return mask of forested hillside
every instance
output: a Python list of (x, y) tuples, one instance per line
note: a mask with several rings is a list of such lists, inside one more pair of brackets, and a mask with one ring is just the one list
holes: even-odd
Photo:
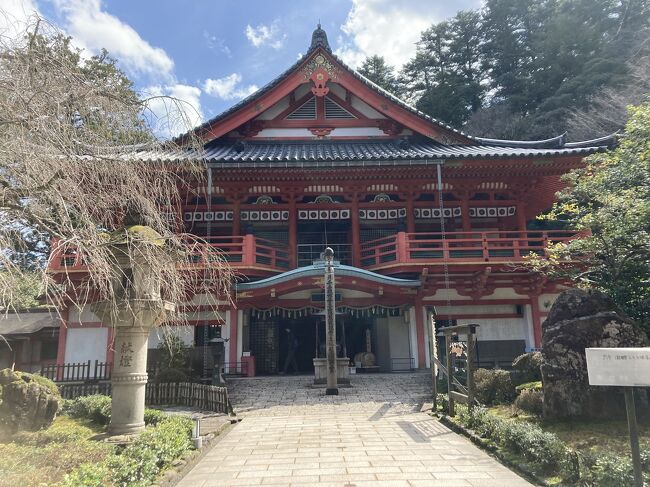
[(382, 86), (408, 100), (423, 112), (474, 135), (503, 138), (545, 138), (567, 131), (571, 140), (594, 137), (618, 130), (625, 122), (625, 105), (632, 103), (639, 104), (650, 90), (650, 0), (487, 0), (481, 10), (459, 12), (454, 18), (433, 25), (422, 33), (411, 60), (397, 73), (379, 56), (368, 57), (359, 71)]

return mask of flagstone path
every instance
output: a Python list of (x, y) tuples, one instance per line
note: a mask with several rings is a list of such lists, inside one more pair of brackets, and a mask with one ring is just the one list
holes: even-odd
[(236, 413), (244, 419), (226, 434), (179, 483), (178, 487), (210, 487), (271, 485), (278, 486), (325, 486), (348, 487), (377, 486), (446, 486), (515, 487), (532, 485), (463, 438), (419, 410), (426, 399), (431, 375), (425, 373), (407, 374), (353, 375), (351, 388), (340, 388), (340, 396), (324, 396), (324, 389), (311, 389), (311, 378), (306, 376), (241, 379), (230, 380), (230, 394)]

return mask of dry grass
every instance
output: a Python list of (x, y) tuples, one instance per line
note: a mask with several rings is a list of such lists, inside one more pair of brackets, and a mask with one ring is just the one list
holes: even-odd
[(113, 446), (89, 439), (102, 431), (101, 428), (90, 422), (62, 416), (57, 418), (52, 426), (46, 430), (32, 433), (22, 433), (15, 436), (12, 442), (0, 443), (0, 487), (31, 487), (54, 486), (63, 479), (64, 475), (84, 463), (93, 463), (100, 462), (113, 451)]

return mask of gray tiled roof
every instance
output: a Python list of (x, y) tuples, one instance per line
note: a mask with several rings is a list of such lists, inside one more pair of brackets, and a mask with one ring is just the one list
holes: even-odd
[(317, 163), (332, 163), (332, 165), (360, 165), (366, 162), (384, 162), (395, 165), (437, 160), (523, 158), (548, 157), (578, 155), (582, 156), (605, 150), (611, 147), (612, 139), (595, 140), (591, 145), (588, 141), (581, 144), (566, 145), (559, 147), (513, 147), (482, 145), (444, 145), (431, 140), (423, 139), (419, 141), (409, 142), (401, 140), (362, 140), (266, 141), (236, 141), (221, 140), (207, 145), (202, 155), (195, 152), (175, 151), (164, 152), (154, 151), (146, 151), (131, 153), (126, 157), (147, 160), (178, 161), (203, 159), (210, 163), (218, 163), (225, 166), (254, 164), (258, 166), (308, 166)]

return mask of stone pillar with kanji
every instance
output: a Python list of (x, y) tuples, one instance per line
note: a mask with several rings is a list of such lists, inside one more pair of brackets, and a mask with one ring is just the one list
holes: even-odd
[(152, 329), (164, 321), (168, 312), (174, 310), (174, 305), (163, 300), (160, 293), (161, 283), (159, 276), (154, 273), (144, 256), (156, 253), (158, 247), (162, 253), (162, 238), (149, 227), (134, 225), (113, 234), (111, 238), (111, 249), (115, 258), (115, 300), (99, 302), (93, 306), (93, 310), (104, 323), (114, 328), (114, 362), (111, 382), (112, 390), (112, 406), (111, 419), (108, 430), (109, 435), (132, 435), (141, 432), (145, 428), (144, 418), (145, 394), (147, 379), (146, 367), (147, 363), (148, 338)]

